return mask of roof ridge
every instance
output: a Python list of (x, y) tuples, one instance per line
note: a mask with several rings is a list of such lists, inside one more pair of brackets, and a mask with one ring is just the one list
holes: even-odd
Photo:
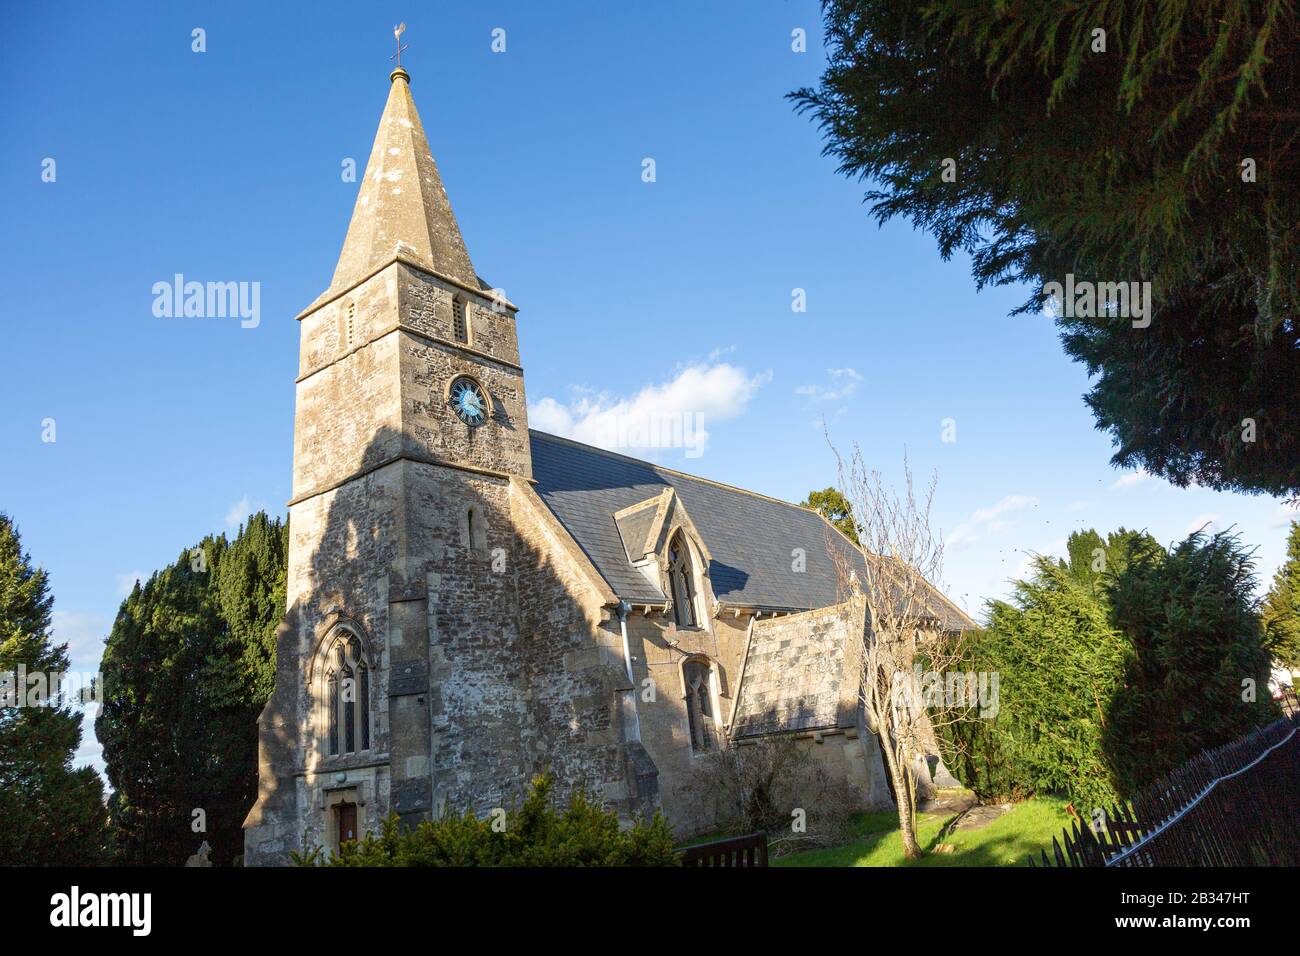
[(813, 508), (701, 476), (666, 467), (641, 459), (535, 429), (529, 428), (530, 435), (536, 435), (541, 438), (591, 450), (598, 453), (689, 479), (706, 483), (721, 488), (814, 514), (821, 514)]

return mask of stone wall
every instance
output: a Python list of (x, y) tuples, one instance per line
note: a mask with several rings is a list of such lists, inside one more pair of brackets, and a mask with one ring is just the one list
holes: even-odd
[[(720, 736), (731, 715), (748, 628), (748, 618), (710, 618), (704, 628), (677, 628), (670, 616), (652, 612), (650, 616), (634, 610), (627, 622), (636, 688), (641, 741), (657, 769), (660, 798), (665, 815), (680, 833), (691, 833), (701, 824), (692, 801), (682, 790), (696, 768), (697, 755), (692, 751), (681, 664), (692, 657), (708, 658), (717, 678), (719, 712), (716, 724)], [(654, 700), (646, 701), (646, 687), (653, 686)]]
[[(341, 298), (302, 319), (300, 370), (295, 406), (293, 500), (334, 486), (359, 470), (392, 458), (400, 449), (401, 417), (398, 340), (394, 334), (372, 338), (395, 307), (395, 270), (390, 268)], [(348, 312), (355, 309), (351, 338), (346, 331)]]
[(627, 698), (633, 687), (627, 677), (618, 620), (610, 613), (614, 595), (525, 480), (512, 480), (513, 517), (521, 548), (514, 554), (519, 582), (517, 610), (522, 641), (521, 661), (529, 680), (530, 718), (541, 731), (544, 748), (538, 754), (538, 765), (556, 774), (558, 796), (562, 801), (578, 788), (601, 800), (631, 820), (656, 808), (657, 774), (646, 762), (636, 739), (637, 704)]
[(735, 720), (735, 734), (740, 737), (761, 733), (799, 731), (853, 726), (856, 722), (861, 661), (860, 649), (864, 630), (863, 606), (845, 604), (755, 621), (743, 676), (740, 705)]
[[(323, 812), (324, 786), (333, 786), (339, 773), (350, 775), (349, 786), (363, 785), (367, 820), (378, 820), (388, 813), (388, 779), (385, 770), (390, 737), (386, 701), (389, 667), (390, 569), (395, 566), (401, 521), (402, 475), (397, 463), (291, 506), (289, 524), (288, 613), (277, 634), (277, 686), (260, 719), (259, 798), (247, 820), (245, 862), (249, 865), (286, 862), (289, 850), (328, 843)], [(327, 638), (338, 624), (346, 623), (364, 642), (373, 677), (369, 704), (372, 747), (368, 754), (329, 759), (323, 754), (318, 689), (307, 680)]]
[[(402, 332), (400, 350), (402, 389), (403, 450), (415, 456), (526, 477), (531, 475), (531, 455), (522, 375), (514, 369), (471, 357), (453, 348)], [(461, 375), (472, 376), (482, 387), (493, 409), (488, 422), (474, 429), (457, 419), (449, 404), (451, 382)]]
[(439, 277), (415, 269), (405, 264), (398, 264), (403, 325), (425, 336), (449, 342), (454, 342), (452, 301), (457, 296), (467, 305), (466, 315), (469, 337), (468, 348), (517, 367), (520, 363), (513, 306), (508, 306), (485, 295), (476, 295)]

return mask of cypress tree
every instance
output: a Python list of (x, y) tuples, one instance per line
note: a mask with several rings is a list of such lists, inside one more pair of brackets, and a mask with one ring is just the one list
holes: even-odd
[(1277, 716), (1268, 692), (1269, 660), (1255, 597), (1254, 559), (1234, 534), (1196, 532), (1170, 549), (1140, 553), (1108, 589), (1112, 621), (1134, 650), (1124, 684), (1111, 703), (1104, 745), (1115, 769), (1117, 787), (1121, 793), (1132, 793), (1206, 749), (1224, 744)]
[(973, 639), (968, 669), (1000, 674), (1000, 707), (995, 719), (957, 722), (941, 730), (955, 773), (984, 799), (1014, 798), (1040, 791), (1065, 792), (1085, 810), (1104, 806), (1145, 786), (1204, 749), (1224, 744), (1276, 716), (1267, 692), (1268, 655), (1253, 595), (1253, 559), (1235, 536), (1195, 533), (1168, 550), (1145, 533), (1120, 530), (1103, 539), (1094, 531), (1076, 532), (1067, 543), (1068, 560), (1036, 559), (1030, 579), (1016, 583), (1011, 600), (990, 602), (988, 627)]
[(16, 675), (21, 665), (29, 675), (43, 675), (46, 689), (51, 689), (52, 675), (68, 671), (67, 645), (54, 645), (51, 635), (52, 598), (45, 570), (33, 566), (10, 517), (0, 513), (0, 671), (9, 674), (9, 695), (0, 711), (0, 858), (10, 865), (91, 865), (105, 862), (107, 820), (100, 777), (91, 767), (72, 769), (72, 761), (81, 740), (81, 714), (75, 703), (64, 696), (48, 698), (44, 704), (31, 698), (36, 685), (17, 684)]
[(209, 536), (133, 591), (122, 605), (109, 638), (103, 666), (107, 687), (105, 706), (96, 725), (114, 794), (111, 805), (122, 863), (180, 865), (206, 839), (216, 863), (228, 864), (242, 853), (242, 822), (257, 793), (257, 718), (274, 685), (274, 631), (284, 613), (287, 525), (260, 512), (229, 542), (224, 535)]
[(1283, 565), (1277, 571), (1271, 588), (1263, 603), (1262, 620), (1269, 649), (1277, 661), (1293, 671), (1300, 670), (1300, 520), (1291, 523), (1287, 541), (1287, 555)]

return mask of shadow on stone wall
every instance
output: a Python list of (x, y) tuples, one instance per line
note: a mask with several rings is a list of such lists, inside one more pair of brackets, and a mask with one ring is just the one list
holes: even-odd
[[(602, 622), (574, 598), (573, 571), (557, 556), (507, 480), (391, 456), (403, 436), (386, 427), (373, 435), (361, 460), (372, 470), (334, 491), (323, 520), (310, 499), (294, 506), (290, 529), (290, 592), (304, 595), (290, 605), (277, 633), (276, 688), (259, 718), (260, 762), (259, 796), (245, 823), (247, 864), (285, 863), (290, 850), (302, 849), (307, 825), (323, 823), (318, 809), (299, 812), (298, 778), (306, 771), (305, 727), (313, 701), (306, 688), (307, 667), (334, 614), (341, 613), (364, 627), (376, 675), (371, 696), (372, 754), (320, 761), (315, 772), (329, 774), (388, 757), (392, 799), (376, 794), (377, 813), (367, 815), (367, 829), (394, 810), (410, 821), (447, 809), (482, 813), (517, 802), (533, 775), (552, 772), (559, 801), (579, 789), (625, 815), (641, 814), (654, 799), (654, 766), (640, 744), (624, 745), (622, 694), (630, 688), (623, 668), (617, 620)], [(314, 537), (304, 583), (295, 535)], [(472, 534), (465, 523), (470, 508), (481, 525)]]
[[(834, 845), (847, 840), (855, 813), (893, 808), (880, 780), (879, 750), (873, 737), (862, 728), (850, 728), (849, 733), (803, 734), (795, 731), (764, 734), (724, 742), (716, 751), (696, 757), (691, 775), (680, 787), (699, 813), (696, 834), (766, 832), (770, 838), (806, 847)], [(782, 726), (790, 714), (768, 707), (757, 715), (766, 727)]]

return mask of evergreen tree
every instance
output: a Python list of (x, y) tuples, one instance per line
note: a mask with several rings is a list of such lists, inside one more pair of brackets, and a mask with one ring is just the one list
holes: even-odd
[(1122, 684), (1132, 650), (1109, 619), (1105, 586), (1112, 569), (1125, 566), (1131, 550), (1160, 547), (1152, 539), (1121, 530), (1105, 538), (1091, 530), (1072, 534), (1067, 544), (1068, 560), (1036, 559), (1029, 579), (1015, 583), (1011, 600), (989, 602), (989, 626), (971, 641), (970, 671), (999, 674), (999, 712), (991, 719), (961, 721), (944, 729), (956, 774), (985, 801), (1021, 798), (1037, 792), (1063, 792), (1086, 809), (1110, 804), (1116, 796), (1111, 765), (1102, 743), (1109, 702)]
[(1120, 793), (1133, 792), (1206, 749), (1224, 744), (1277, 716), (1267, 689), (1270, 664), (1254, 596), (1254, 560), (1235, 535), (1221, 533), (1210, 536), (1199, 530), (1168, 551), (1144, 552), (1112, 580), (1108, 592), (1113, 625), (1123, 633), (1133, 652), (1124, 684), (1111, 703), (1104, 744), (1114, 767)]
[(817, 86), (790, 95), (819, 122), (842, 174), (873, 181), (866, 196), (878, 221), (901, 216), (935, 236), (944, 259), (959, 250), (970, 254), (977, 285), (1029, 282), (1036, 292), (1018, 311), (1036, 313), (1046, 305), (1046, 282), (1151, 282), (1152, 311), (1134, 329), (1131, 315), (1062, 314), (1057, 321), (1066, 351), (1094, 376), (1086, 402), (1116, 445), (1115, 464), (1145, 467), (1177, 484), (1288, 494), (1300, 489), (1300, 265), (1300, 152), (1294, 103), (1300, 100), (1300, 46), (1295, 5), (1282, 0), (1219, 0), (1173, 5), (1130, 0), (1084, 0), (1074, 3), (971, 3), (964, 0), (824, 0), (829, 64)]
[(1263, 604), (1262, 619), (1269, 650), (1277, 660), (1292, 671), (1300, 670), (1300, 520), (1291, 523), (1287, 544), (1287, 558), (1275, 575), (1272, 587)]
[(1063, 791), (1089, 812), (1145, 786), (1204, 749), (1224, 744), (1275, 716), (1267, 694), (1268, 656), (1253, 599), (1252, 559), (1234, 536), (1195, 533), (1169, 550), (1144, 533), (1119, 530), (1102, 539), (1094, 530), (1076, 532), (1067, 543), (1068, 560), (1037, 559), (1030, 579), (1016, 583), (1011, 600), (990, 602), (988, 627), (972, 640), (968, 669), (1000, 674), (999, 709), (994, 719), (962, 722), (940, 729), (955, 773), (984, 799), (1016, 798), (1040, 791)]
[(859, 539), (853, 518), (851, 505), (837, 488), (829, 487), (820, 491), (811, 491), (802, 505), (818, 512), (857, 545)]
[(241, 824), (257, 793), (257, 718), (274, 685), (275, 630), (285, 611), (287, 526), (259, 512), (230, 543), (224, 535), (209, 536), (133, 591), (123, 603), (109, 637), (103, 667), (107, 689), (105, 705), (96, 726), (114, 793), (111, 803), (121, 861), (131, 864), (179, 865), (206, 839), (217, 862), (228, 863), (242, 852)]
[(31, 697), (42, 686), (16, 680), (21, 665), (29, 676), (41, 675), (45, 689), (52, 689), (53, 675), (68, 671), (67, 645), (54, 645), (51, 639), (52, 599), (45, 570), (34, 567), (9, 516), (0, 513), (0, 671), (8, 675), (6, 699), (0, 709), (0, 857), (9, 865), (91, 865), (105, 862), (107, 817), (100, 778), (91, 767), (72, 769), (72, 761), (81, 740), (81, 711), (64, 695), (50, 697), (43, 703)]

